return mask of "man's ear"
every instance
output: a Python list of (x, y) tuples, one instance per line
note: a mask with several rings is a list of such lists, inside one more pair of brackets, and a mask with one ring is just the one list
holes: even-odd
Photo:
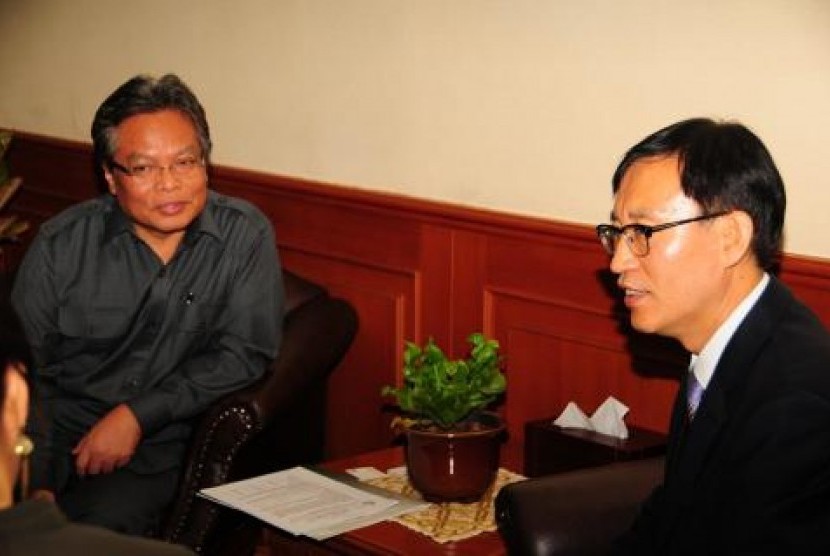
[(21, 373), (25, 370), (20, 366), (9, 364), (4, 371), (5, 395), (2, 405), (2, 425), (7, 438), (15, 441), (25, 425), (29, 407), (29, 389)]
[(103, 175), (107, 184), (109, 192), (114, 196), (116, 196), (116, 185), (112, 170), (105, 165), (103, 165), (102, 168)]
[(752, 254), (751, 249), (752, 241), (754, 233), (754, 225), (752, 219), (747, 212), (737, 210), (733, 210), (720, 218), (720, 230), (722, 241), (722, 247), (726, 265), (731, 267), (737, 264), (747, 256)]

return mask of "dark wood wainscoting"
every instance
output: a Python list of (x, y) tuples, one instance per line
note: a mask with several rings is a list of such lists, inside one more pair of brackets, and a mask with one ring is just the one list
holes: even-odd
[[(589, 414), (610, 394), (630, 406), (629, 424), (664, 432), (679, 373), (687, 357), (675, 343), (626, 331), (624, 314), (614, 293), (613, 279), (605, 270), (606, 258), (597, 245), (591, 227), (559, 223), (216, 166), (212, 171), (211, 183), (217, 190), (249, 199), (268, 214), (275, 226), (284, 265), (327, 286), (334, 294), (349, 299), (359, 312), (360, 330), (352, 349), (331, 380), (328, 413), (328, 454), (336, 458), (387, 445), (392, 439), (380, 394), (381, 386), (399, 381), (399, 364), (405, 339), (421, 342), (431, 335), (455, 357), (465, 353), (467, 334), (480, 329), (502, 342), (509, 382), (507, 398), (501, 409), (509, 424), (510, 442), (521, 442), (524, 422), (556, 414), (572, 399)], [(13, 170), (24, 178), (23, 189), (13, 206), (37, 223), (70, 203), (97, 193), (89, 145), (19, 133), (11, 151)], [(830, 326), (830, 261), (789, 256), (783, 261), (781, 276)], [(9, 258), (19, 257), (23, 245)]]

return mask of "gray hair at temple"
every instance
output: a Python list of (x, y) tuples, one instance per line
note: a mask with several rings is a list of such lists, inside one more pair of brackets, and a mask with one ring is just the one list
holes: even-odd
[(195, 95), (179, 77), (173, 74), (167, 74), (159, 78), (143, 75), (135, 76), (123, 84), (104, 100), (96, 112), (91, 127), (91, 133), (95, 158), (97, 167), (110, 166), (117, 146), (117, 127), (126, 119), (132, 116), (166, 110), (176, 110), (189, 119), (193, 124), (197, 134), (204, 160), (208, 161), (212, 145), (205, 111)]

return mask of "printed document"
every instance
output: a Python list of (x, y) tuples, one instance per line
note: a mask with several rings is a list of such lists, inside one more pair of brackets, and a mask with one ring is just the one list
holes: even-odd
[(232, 508), (240, 510), (295, 535), (303, 535), (319, 540), (425, 507), (425, 503), (350, 480), (341, 481), (303, 467), (295, 467), (290, 469), (201, 490), (199, 495)]

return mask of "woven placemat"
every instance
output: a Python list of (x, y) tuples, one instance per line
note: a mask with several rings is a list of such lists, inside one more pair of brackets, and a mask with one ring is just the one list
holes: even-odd
[[(495, 531), (494, 500), (497, 493), (504, 485), (525, 479), (522, 475), (500, 468), (494, 481), (479, 501), (467, 504), (457, 503), (432, 503), (425, 509), (396, 517), (392, 519), (411, 529), (428, 536), (439, 543), (466, 539), (487, 531)], [(365, 482), (375, 486), (414, 498), (421, 499), (420, 494), (410, 485), (405, 472), (391, 472)]]

